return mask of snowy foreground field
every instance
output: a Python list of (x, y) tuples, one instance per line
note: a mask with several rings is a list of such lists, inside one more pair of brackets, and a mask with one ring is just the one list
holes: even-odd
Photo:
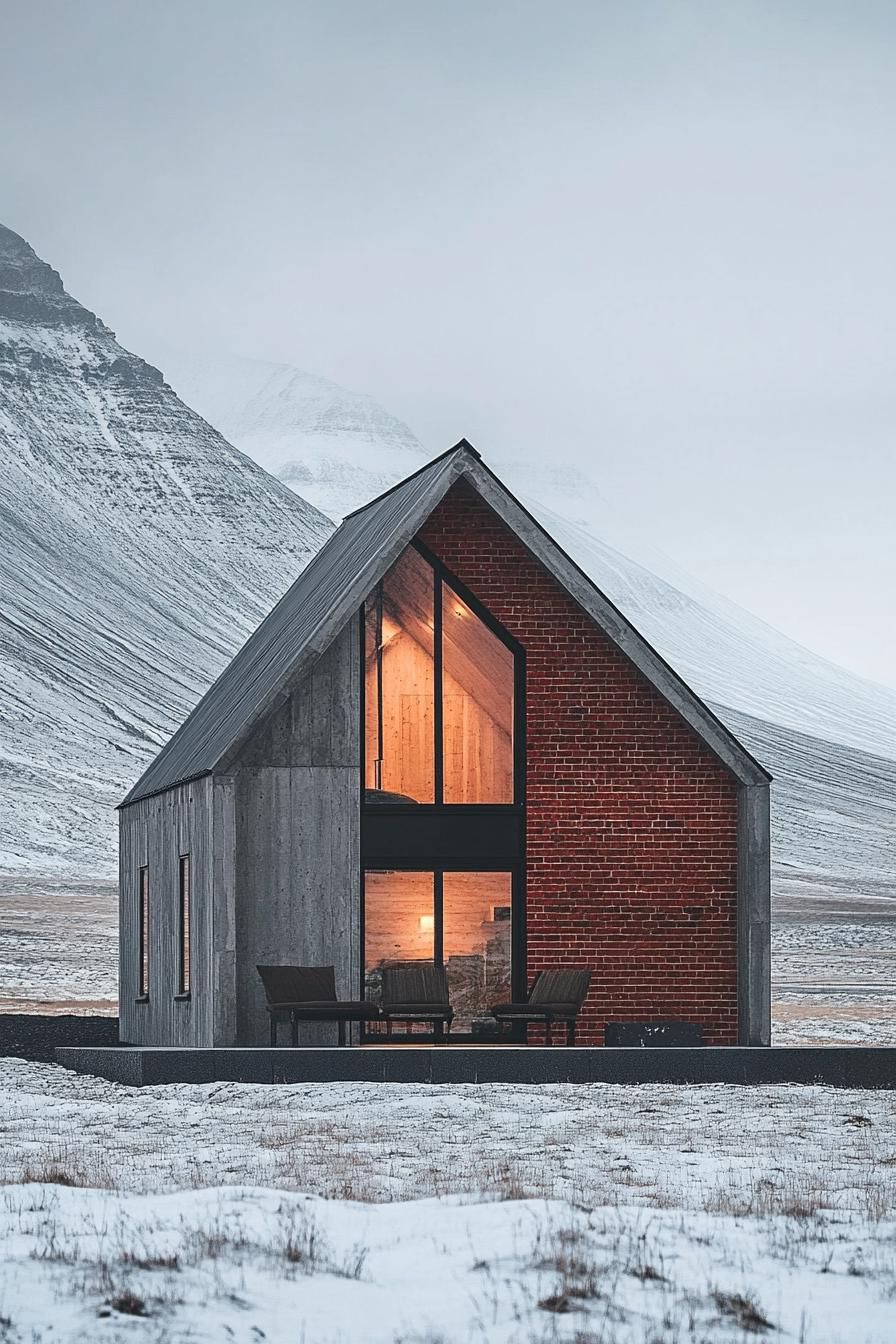
[(892, 1094), (798, 1087), (425, 1086), (340, 1084), (276, 1087), (224, 1084), (133, 1090), (48, 1067), (4, 1059), (0, 1068), (0, 1340), (22, 1344), (56, 1341), (288, 1341), (292, 1344), (549, 1344), (661, 1344), (766, 1339), (884, 1344), (896, 1338), (896, 1132)]

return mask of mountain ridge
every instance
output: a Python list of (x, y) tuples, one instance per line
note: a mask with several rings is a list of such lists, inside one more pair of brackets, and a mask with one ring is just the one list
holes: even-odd
[(134, 778), (332, 529), (332, 522), (267, 473), (180, 401), (158, 370), (120, 345), (109, 328), (65, 291), (62, 281), (19, 236), (3, 228), (0, 247), (0, 621), (0, 870), (111, 874), (115, 850), (113, 809)]
[(334, 520), (415, 470), (425, 452), (411, 429), (372, 398), (291, 366), (222, 354), (202, 357), (176, 352), (173, 379), (185, 400), (262, 465)]

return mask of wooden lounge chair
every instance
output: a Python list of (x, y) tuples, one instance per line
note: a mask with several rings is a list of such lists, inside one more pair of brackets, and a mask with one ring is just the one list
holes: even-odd
[(582, 968), (546, 969), (537, 974), (525, 1003), (502, 1003), (494, 1005), (490, 1010), (499, 1023), (529, 1022), (544, 1023), (548, 1045), (552, 1045), (552, 1027), (554, 1022), (566, 1023), (568, 1047), (574, 1045), (576, 1018), (588, 992), (592, 971)]
[(392, 1037), (394, 1021), (403, 1021), (409, 1025), (413, 1022), (432, 1022), (436, 1039), (442, 1039), (444, 1027), (449, 1033), (455, 1011), (450, 1006), (447, 970), (424, 961), (383, 966), (382, 975), (381, 1016), (387, 1020), (387, 1036)]
[(280, 1021), (291, 1022), (291, 1041), (294, 1048), (298, 1043), (298, 1025), (300, 1021), (336, 1022), (338, 1026), (338, 1041), (340, 1046), (346, 1046), (345, 1024), (351, 1022), (368, 1020), (379, 1017), (378, 1005), (367, 1001), (337, 1000), (335, 984), (335, 968), (331, 966), (302, 967), (294, 966), (269, 966), (258, 965), (257, 969), (264, 987), (270, 1019), (270, 1041), (272, 1048), (277, 1046), (277, 1028)]

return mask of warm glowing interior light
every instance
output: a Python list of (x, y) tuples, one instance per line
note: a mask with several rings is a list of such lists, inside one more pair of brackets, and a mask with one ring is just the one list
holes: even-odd
[(434, 927), (434, 915), (421, 915), (419, 919), (419, 924), (420, 930), (428, 932), (433, 931)]

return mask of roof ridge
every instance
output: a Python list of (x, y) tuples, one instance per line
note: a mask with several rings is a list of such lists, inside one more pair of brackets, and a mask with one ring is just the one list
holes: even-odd
[(485, 465), (481, 455), (466, 438), (461, 438), (455, 445), (425, 463), (409, 475), (403, 478), (360, 507), (344, 515), (343, 522), (347, 520), (358, 516), (439, 462), (455, 453), (466, 452)]

